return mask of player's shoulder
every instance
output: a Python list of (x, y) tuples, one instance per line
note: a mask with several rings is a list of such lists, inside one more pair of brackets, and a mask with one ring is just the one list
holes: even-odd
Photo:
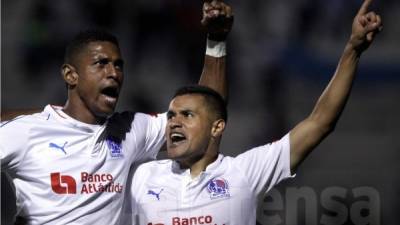
[(116, 112), (111, 116), (108, 118), (109, 123), (122, 123), (120, 122), (129, 123), (145, 123), (151, 120), (158, 119), (165, 117), (165, 113), (149, 113), (151, 114), (146, 113), (129, 111), (124, 111), (122, 112)]
[(138, 112), (128, 111), (124, 111), (122, 112), (116, 112), (112, 114), (113, 115), (108, 118), (108, 122), (107, 126), (112, 128), (116, 128), (116, 130), (121, 130), (130, 131), (132, 128), (141, 130), (148, 125), (153, 117), (156, 117), (160, 114), (157, 114), (157, 116), (150, 115), (152, 114), (147, 114)]
[(141, 164), (138, 168), (138, 170), (155, 170), (159, 168), (166, 167), (170, 166), (173, 161), (169, 159), (166, 159), (162, 160), (157, 160), (151, 161)]
[(161, 173), (168, 170), (168, 168), (170, 168), (173, 161), (169, 159), (164, 159), (166, 160), (157, 160), (144, 163), (139, 166), (138, 167), (135, 173), (138, 174), (156, 174)]
[(165, 117), (166, 117), (165, 113), (144, 113), (139, 112), (135, 113), (135, 119), (140, 120), (152, 120), (161, 119)]
[(220, 160), (220, 165), (230, 165), (234, 160), (236, 158), (231, 156), (220, 154), (220, 157), (219, 155), (217, 160)]
[[(132, 125), (134, 129), (140, 131), (146, 131), (150, 128), (157, 128), (164, 130), (163, 126), (164, 127), (166, 123), (166, 117), (165, 113), (163, 114), (153, 114), (139, 113), (140, 112), (136, 113), (135, 114)], [(157, 129), (153, 130), (157, 132), (159, 130)]]
[(221, 162), (219, 167), (223, 169), (221, 170), (229, 170), (233, 167), (238, 166), (236, 165), (240, 165), (240, 161), (239, 164), (237, 159), (236, 161), (236, 157), (231, 156), (227, 156), (225, 155), (221, 158)]
[(21, 115), (7, 121), (2, 121), (0, 124), (0, 128), (5, 129), (16, 129), (27, 128), (32, 127), (44, 122), (48, 119), (48, 116), (44, 111), (36, 113), (27, 115)]

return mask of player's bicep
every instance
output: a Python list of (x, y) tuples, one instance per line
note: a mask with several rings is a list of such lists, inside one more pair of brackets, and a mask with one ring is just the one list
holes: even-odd
[(291, 171), (294, 172), (298, 166), (305, 158), (322, 140), (328, 133), (326, 129), (317, 122), (309, 118), (308, 118), (298, 124), (295, 128), (290, 131), (290, 162)]

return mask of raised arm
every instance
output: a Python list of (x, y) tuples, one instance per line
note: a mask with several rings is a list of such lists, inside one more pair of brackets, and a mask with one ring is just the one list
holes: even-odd
[(291, 169), (293, 172), (304, 159), (327, 135), (333, 131), (338, 120), (344, 108), (350, 93), (353, 81), (356, 73), (358, 62), (363, 51), (367, 49), (374, 39), (375, 35), (382, 30), (382, 24), (380, 16), (373, 12), (368, 12), (368, 8), (372, 0), (365, 0), (354, 19), (352, 27), (352, 33), (339, 62), (335, 73), (317, 102), (311, 114), (304, 120), (297, 125), (290, 133), (290, 142), (291, 152), (290, 156), (291, 164)]
[(207, 47), (202, 74), (198, 84), (210, 87), (217, 91), (227, 100), (228, 91), (226, 74), (225, 47), (226, 43), (225, 42), (233, 23), (233, 16), (231, 7), (220, 1), (214, 0), (212, 1), (205, 1), (203, 5), (203, 18), (201, 22), (202, 24), (207, 30), (208, 35), (207, 40)]

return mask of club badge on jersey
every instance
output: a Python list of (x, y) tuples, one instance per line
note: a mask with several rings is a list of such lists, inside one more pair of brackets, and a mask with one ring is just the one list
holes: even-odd
[(225, 197), (230, 197), (229, 188), (228, 182), (225, 179), (221, 178), (215, 178), (211, 180), (210, 180), (207, 186), (207, 188), (210, 193), (210, 198), (213, 199)]
[(121, 141), (111, 136), (108, 136), (106, 140), (107, 145), (110, 151), (110, 154), (112, 158), (121, 158), (123, 157)]

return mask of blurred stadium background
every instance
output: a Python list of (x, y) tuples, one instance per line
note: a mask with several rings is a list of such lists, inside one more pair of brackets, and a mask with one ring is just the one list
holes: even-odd
[[(126, 63), (125, 72), (125, 86), (117, 109), (147, 112), (162, 111), (166, 109), (171, 95), (177, 87), (190, 83), (196, 83), (201, 72), (204, 54), (205, 35), (200, 26), (202, 1), (168, 0), (29, 0), (3, 0), (1, 6), (1, 109), (30, 108), (40, 108), (47, 104), (64, 104), (66, 92), (60, 73), (65, 44), (79, 31), (88, 28), (103, 27), (117, 34)], [(254, 0), (250, 1), (226, 0), (234, 8), (235, 24), (229, 38), (228, 51), (228, 74), (230, 82), (229, 123), (223, 142), (223, 153), (234, 156), (247, 149), (278, 139), (309, 113), (333, 72), (350, 33), (352, 20), (362, 0)], [(378, 208), (378, 214), (374, 213), (373, 224), (399, 225), (398, 213), (400, 208), (400, 143), (398, 138), (400, 126), (400, 41), (400, 2), (393, 0), (376, 1), (372, 8), (382, 15), (385, 27), (369, 50), (363, 55), (351, 97), (334, 133), (325, 140), (301, 166), (295, 179), (280, 185), (277, 189), (283, 200), (283, 206), (274, 209), (268, 208), (268, 197), (261, 204), (259, 224), (323, 224), (322, 216), (337, 217), (334, 206), (330, 210), (323, 204), (322, 191), (338, 186), (345, 190), (345, 197), (334, 197), (335, 201), (346, 206), (347, 213), (344, 219), (331, 220), (331, 224), (368, 224), (351, 218), (351, 208), (356, 202), (366, 201), (371, 203), (369, 207)], [(11, 224), (12, 215), (15, 211), (15, 200), (4, 176), (1, 178), (1, 224)], [(357, 187), (368, 187), (376, 191), (379, 201), (372, 204), (367, 196), (355, 197), (352, 192)], [(299, 194), (302, 187), (311, 190), (304, 199), (297, 200), (287, 194), (290, 190), (297, 189)], [(359, 216), (367, 221), (372, 213), (363, 209)], [(280, 220), (269, 221), (275, 214)]]

